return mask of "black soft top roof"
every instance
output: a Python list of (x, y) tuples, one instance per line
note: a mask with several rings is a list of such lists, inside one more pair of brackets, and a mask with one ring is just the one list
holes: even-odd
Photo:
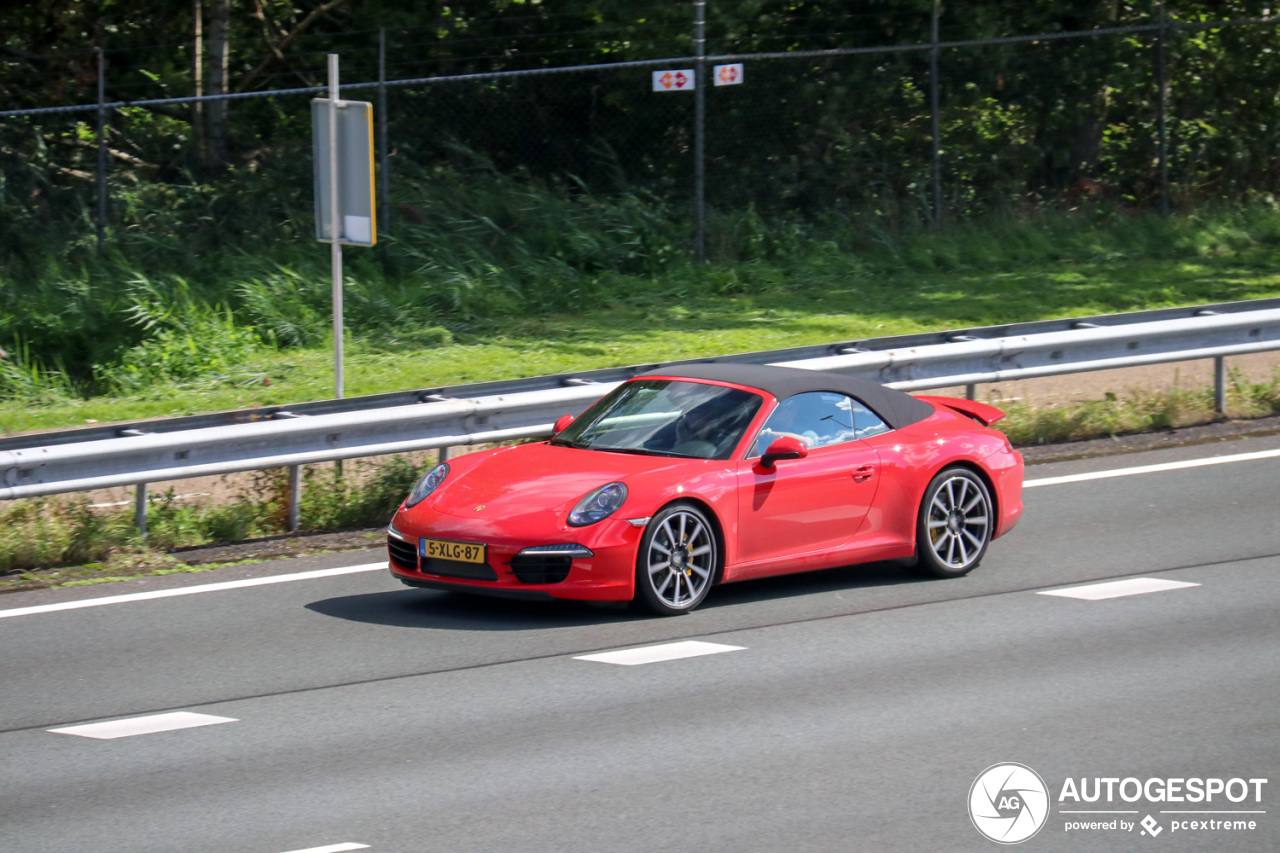
[(763, 390), (780, 400), (802, 393), (820, 391), (832, 391), (846, 394), (859, 400), (881, 417), (892, 428), (900, 428), (927, 418), (935, 411), (932, 405), (902, 392), (862, 379), (836, 373), (775, 366), (734, 363), (704, 363), (698, 364), (677, 365), (667, 369), (651, 371), (636, 378), (665, 376), (728, 382)]

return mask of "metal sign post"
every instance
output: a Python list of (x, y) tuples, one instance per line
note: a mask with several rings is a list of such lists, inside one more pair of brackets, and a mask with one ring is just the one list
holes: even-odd
[(343, 244), (373, 246), (376, 242), (376, 214), (374, 173), (372, 103), (342, 100), (339, 96), (339, 56), (331, 53), (328, 57), (329, 97), (312, 100), (316, 235), (319, 241), (331, 243), (333, 324), (335, 372), (335, 399), (344, 397), (343, 360)]
[(343, 348), (344, 327), (343, 306), (342, 265), (343, 258), (339, 227), (340, 213), (338, 122), (337, 113), (339, 97), (339, 58), (337, 54), (328, 54), (329, 93), (328, 114), (329, 170), (329, 195), (332, 290), (332, 301), (334, 348), (335, 400), (344, 397)]
[[(372, 103), (340, 100), (338, 54), (328, 54), (329, 97), (312, 101), (316, 236), (319, 241), (331, 243), (331, 255), (334, 368), (334, 399), (344, 398), (343, 244), (373, 246), (376, 242), (376, 214), (374, 173)], [(290, 466), (289, 530), (297, 529), (301, 482), (300, 468)], [(342, 462), (337, 462), (340, 477)]]

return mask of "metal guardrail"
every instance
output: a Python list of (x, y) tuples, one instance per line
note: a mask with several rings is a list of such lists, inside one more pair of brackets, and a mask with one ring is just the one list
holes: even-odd
[[(13, 499), (277, 467), (293, 467), (296, 501), (297, 465), (548, 435), (555, 417), (580, 411), (624, 379), (652, 369), (712, 361), (768, 363), (849, 373), (907, 391), (969, 385), (991, 382), (1215, 357), (1221, 381), (1223, 357), (1280, 349), (1280, 299), (914, 335), (585, 372), (578, 374), (426, 390), (259, 410), (12, 437), (0, 445), (0, 499)], [(139, 523), (145, 524), (145, 488), (138, 488)]]
[(1212, 313), (1231, 314), (1280, 308), (1280, 298), (1274, 298), (1047, 320), (860, 339), (707, 358), (638, 365), (451, 386), (438, 386), (372, 395), (268, 406), (188, 416), (94, 425), (0, 437), (0, 451), (101, 440), (139, 433), (165, 433), (220, 426), (344, 412), (370, 411), (400, 406), (411, 406), (441, 398), (468, 399), (561, 388), (581, 382), (619, 382), (651, 369), (686, 363), (716, 361), (762, 364), (797, 361), (840, 355), (861, 350), (876, 352), (913, 349), (960, 340), (1006, 338), (1094, 327), (1132, 326), (1139, 323), (1191, 318)]

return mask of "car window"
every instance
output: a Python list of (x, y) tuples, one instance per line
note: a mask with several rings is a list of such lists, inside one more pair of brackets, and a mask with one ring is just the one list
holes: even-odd
[(768, 418), (757, 437), (754, 450), (754, 456), (763, 455), (770, 443), (781, 436), (788, 435), (797, 438), (811, 448), (823, 447), (867, 437), (889, 431), (889, 427), (885, 422), (858, 400), (835, 392), (809, 392), (795, 395), (782, 401)]
[(605, 451), (643, 453), (713, 459), (729, 458), (763, 401), (758, 394), (742, 390), (700, 383), (668, 380), (634, 380), (620, 386), (592, 407), (555, 438), (553, 443)]

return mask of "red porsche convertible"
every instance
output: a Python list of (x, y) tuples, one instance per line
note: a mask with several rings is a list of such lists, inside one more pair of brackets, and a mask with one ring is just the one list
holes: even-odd
[(839, 374), (771, 366), (704, 364), (648, 373), (622, 383), (576, 418), (562, 417), (549, 441), (475, 452), (441, 463), (421, 478), (395, 514), (388, 531), (390, 571), (407, 585), (521, 597), (639, 602), (660, 615), (684, 613), (697, 607), (715, 584), (881, 560), (905, 560), (936, 577), (959, 577), (977, 567), (991, 541), (1013, 529), (1022, 511), (1023, 460), (1001, 432), (989, 427), (1004, 414), (989, 405), (960, 399), (917, 397)]

